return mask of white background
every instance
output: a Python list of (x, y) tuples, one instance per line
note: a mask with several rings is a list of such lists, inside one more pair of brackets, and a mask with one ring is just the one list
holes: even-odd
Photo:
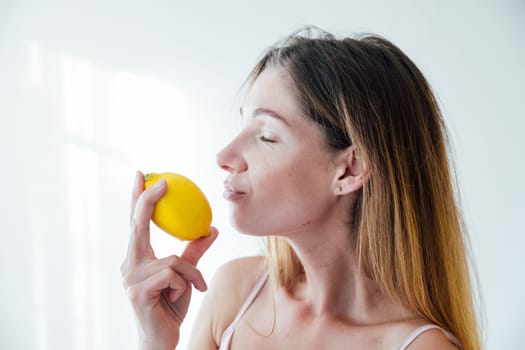
[[(516, 0), (470, 1), (273, 1), (92, 1), (88, 3), (50, 1), (0, 1), (0, 149), (2, 172), (0, 267), (0, 349), (131, 349), (136, 345), (135, 323), (120, 281), (119, 266), (127, 246), (129, 194), (135, 170), (181, 172), (196, 181), (207, 194), (214, 210), (214, 222), (222, 236), (201, 262), (203, 273), (209, 280), (218, 265), (232, 258), (259, 252), (259, 242), (238, 234), (228, 224), (228, 207), (221, 197), (223, 173), (215, 166), (215, 154), (239, 128), (237, 91), (247, 74), (265, 48), (303, 24), (314, 24), (338, 34), (367, 31), (382, 34), (402, 48), (424, 72), (436, 91), (451, 132), (464, 208), (485, 301), (487, 349), (520, 349), (525, 328), (525, 275), (523, 271), (525, 169), (523, 159), (525, 52), (525, 2)], [(151, 237), (159, 257), (182, 251), (182, 244), (155, 229)], [(202, 296), (197, 292), (183, 334), (182, 345), (186, 344), (193, 317)]]

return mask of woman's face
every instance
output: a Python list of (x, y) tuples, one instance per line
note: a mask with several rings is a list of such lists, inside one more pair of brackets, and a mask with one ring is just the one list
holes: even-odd
[(218, 165), (228, 172), (224, 195), (231, 204), (232, 224), (241, 232), (257, 235), (276, 235), (285, 236), (302, 230), (313, 229), (323, 222), (335, 200), (334, 188), (335, 184), (335, 169), (334, 156), (324, 144), (322, 133), (317, 125), (302, 115), (293, 92), (291, 80), (285, 71), (279, 68), (268, 68), (261, 73), (250, 90), (241, 108), (244, 126), (240, 132), (217, 156)]

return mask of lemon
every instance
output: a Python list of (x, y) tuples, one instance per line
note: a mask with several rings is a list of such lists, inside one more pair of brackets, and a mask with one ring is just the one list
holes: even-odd
[(148, 188), (160, 179), (166, 179), (167, 187), (165, 194), (156, 202), (152, 217), (152, 221), (163, 230), (181, 240), (193, 240), (210, 234), (209, 229), (212, 219), (212, 212), (208, 201), (203, 193), (196, 184), (186, 177), (179, 174), (165, 172), (167, 173), (150, 173), (145, 175), (145, 188)]

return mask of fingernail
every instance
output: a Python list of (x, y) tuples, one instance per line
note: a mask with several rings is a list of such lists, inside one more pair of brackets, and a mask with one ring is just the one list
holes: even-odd
[(163, 188), (166, 184), (166, 180), (165, 179), (161, 179), (157, 181), (153, 186), (153, 187), (155, 190), (159, 190)]
[(195, 285), (196, 289), (200, 291), (201, 292), (205, 292), (207, 289), (207, 285), (204, 281), (202, 284), (200, 282), (197, 287), (197, 285)]

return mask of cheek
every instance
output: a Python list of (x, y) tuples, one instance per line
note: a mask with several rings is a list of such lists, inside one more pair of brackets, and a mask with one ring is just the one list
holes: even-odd
[[(274, 206), (296, 205), (301, 194), (308, 190), (305, 186), (307, 185), (299, 164), (292, 162), (283, 162), (280, 160), (275, 160), (272, 164), (268, 164), (264, 167), (253, 169), (254, 170), (250, 178), (254, 196), (263, 203), (268, 203)], [(274, 166), (277, 164), (283, 164), (278, 167)]]
[(252, 169), (250, 176), (250, 191), (248, 196), (242, 201), (233, 206), (232, 212), (234, 223), (240, 231), (253, 234), (270, 234), (275, 233), (278, 228), (277, 223), (282, 222), (282, 217), (297, 210), (297, 195), (296, 182), (291, 171), (283, 168), (278, 169), (267, 167), (263, 168)]
[(254, 171), (251, 178), (251, 191), (249, 196), (243, 201), (235, 204), (232, 209), (232, 220), (237, 229), (242, 232), (258, 235), (276, 234), (297, 231), (319, 218), (325, 205), (320, 180), (312, 176), (297, 164), (290, 164), (291, 166), (284, 168), (270, 170), (266, 168), (265, 175)]

